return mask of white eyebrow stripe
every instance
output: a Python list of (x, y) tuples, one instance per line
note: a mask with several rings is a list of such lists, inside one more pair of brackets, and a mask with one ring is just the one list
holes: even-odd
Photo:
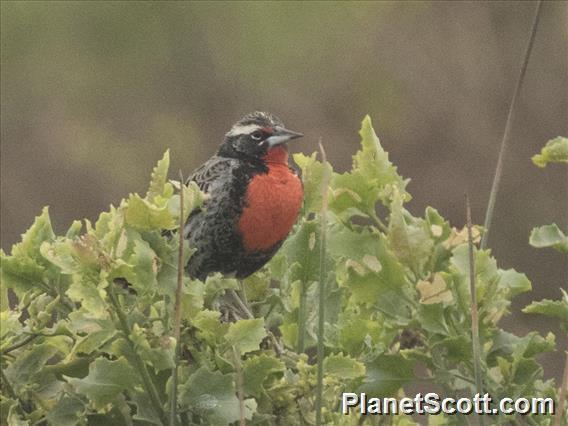
[(250, 125), (235, 125), (227, 134), (227, 136), (235, 136), (245, 134), (249, 134), (257, 130), (261, 129), (261, 126), (253, 124), (248, 124)]

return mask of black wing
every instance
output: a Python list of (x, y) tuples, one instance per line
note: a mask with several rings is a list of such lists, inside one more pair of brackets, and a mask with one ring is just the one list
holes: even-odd
[[(238, 166), (238, 160), (230, 158), (217, 156), (213, 156), (207, 161), (195, 170), (187, 180), (186, 184), (192, 181), (196, 183), (200, 190), (211, 195), (212, 197), (216, 197), (219, 192), (223, 191), (223, 187), (229, 187), (232, 179), (234, 169)], [(188, 238), (192, 220), (202, 212), (202, 209), (195, 209), (188, 218), (184, 230), (184, 237)], [(205, 200), (204, 207), (208, 206), (209, 202)]]
[(194, 171), (192, 175), (188, 179), (186, 183), (195, 182), (202, 191), (207, 193), (211, 192), (213, 186), (218, 183), (228, 180), (232, 173), (233, 168), (236, 166), (235, 159), (216, 156), (214, 156)]

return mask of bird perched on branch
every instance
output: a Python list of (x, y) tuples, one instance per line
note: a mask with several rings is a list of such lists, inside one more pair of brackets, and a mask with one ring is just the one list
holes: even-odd
[(216, 154), (195, 171), (187, 181), (193, 181), (209, 196), (202, 209), (192, 212), (187, 221), (184, 231), (190, 247), (196, 249), (186, 266), (190, 277), (204, 280), (209, 273), (217, 272), (243, 279), (259, 269), (271, 259), (288, 235), (296, 220), (303, 200), (303, 188), (300, 178), (288, 164), (287, 141), (304, 136), (300, 133), (286, 129), (279, 118), (264, 112), (253, 112), (235, 123), (225, 137)]

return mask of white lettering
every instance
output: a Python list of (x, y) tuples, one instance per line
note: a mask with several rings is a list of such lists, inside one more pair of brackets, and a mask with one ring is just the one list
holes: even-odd
[(342, 396), (342, 414), (346, 415), (349, 414), (349, 407), (354, 407), (358, 405), (359, 401), (358, 395), (354, 393), (343, 393)]

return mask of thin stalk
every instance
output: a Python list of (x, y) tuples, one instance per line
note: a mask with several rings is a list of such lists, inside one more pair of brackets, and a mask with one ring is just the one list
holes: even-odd
[(385, 233), (389, 232), (388, 231), (388, 228), (378, 216), (374, 210), (372, 210), (369, 212), (369, 216), (375, 221), (375, 223), (379, 229)]
[(506, 123), (502, 139), (495, 172), (485, 217), (484, 226), (484, 232), (482, 238), (480, 248), (485, 249), (487, 245), (491, 224), (493, 218), (496, 199), (499, 189), (502, 175), (504, 158), (509, 144), (510, 135), (517, 99), (524, 81), (525, 74), (533, 46), (540, 15), (543, 0), (539, 0), (537, 5), (530, 36), (526, 47), (524, 59), (521, 67), (509, 109)]
[(241, 361), (240, 353), (235, 346), (232, 346), (236, 372), (235, 373), (236, 377), (235, 384), (236, 382), (238, 400), (239, 402), (239, 426), (245, 426), (245, 413), (244, 398), (243, 375)]
[(21, 341), (10, 346), (6, 348), (0, 352), (1, 355), (4, 355), (25, 345), (41, 335), (42, 334), (32, 334), (27, 337)]
[[(234, 289), (228, 289), (228, 292), (237, 305), (243, 312), (248, 319), (253, 319), (255, 318), (250, 309), (245, 303)], [(277, 339), (272, 332), (268, 329), (266, 329), (267, 335), (271, 340), (275, 350), (279, 356), (283, 353), (284, 349), (280, 344)]]
[(228, 289), (229, 294), (231, 295), (233, 299), (239, 307), (247, 317), (248, 319), (252, 319), (255, 317), (254, 316), (249, 308), (243, 301), (236, 291), (233, 289)]
[(130, 338), (131, 331), (124, 313), (114, 293), (114, 290), (111, 284), (108, 292), (110, 300), (114, 307), (119, 320), (119, 324), (132, 351), (137, 370), (140, 374), (145, 392), (148, 394), (151, 403), (155, 411), (158, 415), (163, 424), (167, 424), (167, 417), (164, 411), (163, 406), (156, 388), (153, 382), (145, 363), (136, 351), (135, 345)]
[(181, 295), (183, 287), (184, 257), (184, 180), (181, 169), (179, 173), (180, 181), (180, 200), (178, 237), (179, 235), (178, 260), (177, 283), (175, 296), (174, 315), (174, 325), (173, 330), (176, 343), (174, 365), (172, 372), (172, 386), (170, 398), (170, 409), (169, 422), (170, 426), (175, 426), (177, 422), (177, 398), (178, 370), (179, 362), (181, 355), (181, 346), (180, 342), (181, 334)]
[[(481, 356), (479, 332), (479, 323), (475, 276), (474, 246), (473, 241), (472, 230), (471, 209), (468, 195), (466, 193), (466, 209), (468, 236), (469, 258), (470, 287), (471, 299), (471, 327), (472, 335), (473, 357), (473, 362), (475, 381), (476, 391), (479, 395), (483, 395), (483, 389), (481, 373)], [(483, 426), (484, 422), (482, 417), (478, 415), (479, 423)]]
[(560, 426), (561, 424), (562, 418), (565, 413), (565, 409), (566, 397), (568, 385), (568, 351), (566, 354), (566, 359), (564, 368), (562, 385), (561, 386), (558, 397), (558, 408), (555, 417), (555, 426)]
[(324, 166), (322, 180), (322, 203), (320, 215), (320, 223), (321, 227), (320, 234), (320, 255), (318, 295), (319, 302), (318, 307), (317, 353), (317, 367), (316, 404), (316, 425), (320, 426), (322, 422), (323, 388), (324, 341), (325, 309), (325, 284), (327, 275), (326, 264), (326, 235), (328, 196), (328, 189), (330, 177), (329, 170), (325, 167), (327, 163), (326, 154), (322, 143), (320, 139), (319, 147), (322, 158), (322, 162)]
[(301, 282), (301, 287), (299, 304), (298, 311), (298, 332), (297, 349), (299, 353), (303, 353), (305, 350), (306, 321), (306, 310), (307, 294), (307, 290), (308, 284), (305, 282)]
[(16, 400), (19, 398), (18, 397), (6, 376), (5, 376), (3, 368), (0, 368), (0, 375), (2, 388), (4, 388), (6, 392), (6, 395), (10, 397), (12, 399)]

